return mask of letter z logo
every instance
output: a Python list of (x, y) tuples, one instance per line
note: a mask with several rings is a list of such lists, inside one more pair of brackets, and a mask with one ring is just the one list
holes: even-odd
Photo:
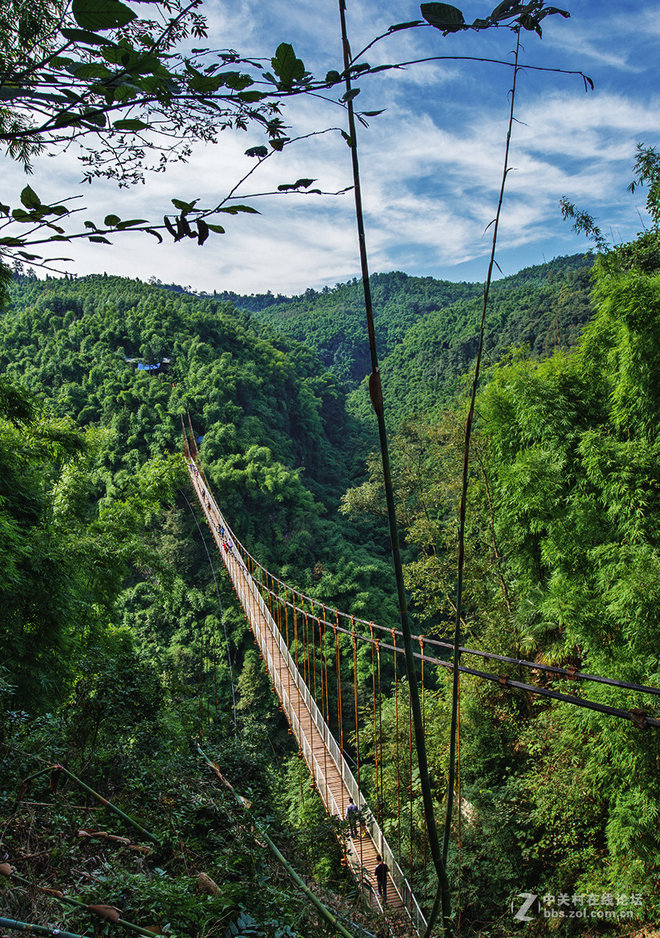
[(511, 907), (511, 911), (514, 912), (514, 919), (528, 922), (533, 920), (534, 916), (527, 914), (537, 900), (537, 895), (529, 893), (520, 893), (517, 898), (524, 900), (521, 906), (515, 912), (516, 904), (516, 899), (512, 900)]

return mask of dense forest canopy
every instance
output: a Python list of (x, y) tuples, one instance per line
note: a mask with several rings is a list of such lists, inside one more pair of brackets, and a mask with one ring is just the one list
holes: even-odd
[[(347, 386), (303, 342), (282, 335), (283, 306), (269, 323), (229, 303), (151, 284), (105, 276), (40, 281), (24, 276), (15, 280), (0, 322), (3, 598), (1, 691), (7, 716), (2, 743), (60, 758), (143, 817), (150, 787), (141, 771), (159, 779), (175, 753), (181, 829), (197, 824), (182, 805), (208, 802), (194, 759), (180, 745), (203, 722), (209, 745), (226, 749), (225, 765), (266, 804), (279, 799), (283, 839), (330, 888), (346, 890), (329, 831), (312, 795), (299, 798), (300, 767), (227, 584), (213, 573), (191, 506), (180, 451), (181, 417), (190, 415), (211, 487), (239, 536), (266, 565), (319, 599), (388, 625), (396, 621), (376, 463), (362, 476), (370, 442), (359, 404), (347, 411)], [(472, 646), (639, 683), (659, 684), (658, 627), (658, 298), (657, 237), (649, 235), (596, 260), (594, 306), (588, 307), (590, 258), (561, 259), (502, 282), (493, 302), (487, 379), (479, 397), (467, 542), (466, 641)], [(644, 895), (634, 914), (653, 918), (649, 873), (657, 861), (657, 771), (653, 731), (466, 679), (462, 684), (463, 792), (473, 820), (463, 828), (463, 914), (475, 936), (495, 927), (506, 899), (519, 893)], [(413, 309), (421, 294), (419, 279), (385, 273), (374, 278), (376, 289), (394, 298), (382, 308), (393, 344), (384, 369), (399, 419), (393, 450), (395, 481), (406, 543), (406, 576), (415, 615), (425, 633), (447, 635), (452, 615), (456, 505), (459, 491), (463, 410), (459, 373), (469, 366), (474, 305), (426, 279), (427, 311), (405, 312), (407, 284)], [(185, 929), (198, 928), (206, 913), (172, 856), (163, 886), (119, 863), (110, 877), (142, 921), (158, 904)], [(229, 874), (227, 848), (248, 864), (253, 846), (226, 838), (195, 847), (225, 876), (224, 901), (259, 920), (314, 933), (305, 912), (289, 916), (273, 892), (248, 900), (251, 873)], [(436, 796), (441, 801), (447, 766), (447, 690), (442, 673), (426, 680), (430, 755)], [(391, 671), (385, 669), (382, 720), (387, 834), (395, 839), (397, 771)], [(597, 684), (588, 696), (609, 705), (657, 712), (654, 700)], [(354, 283), (306, 298), (313, 307), (357, 295)], [(423, 894), (423, 841), (416, 830), (411, 841), (415, 886)], [(436, 384), (420, 379), (418, 361), (436, 361)], [(360, 653), (360, 673), (369, 687), (369, 655)], [(30, 773), (13, 755), (10, 779)], [(232, 741), (232, 695), (242, 741)], [(412, 778), (413, 815), (421, 818), (418, 792)], [(374, 747), (368, 733), (360, 742), (364, 759)], [(273, 763), (266, 769), (265, 737), (271, 738)], [(440, 356), (447, 336), (456, 336), (445, 360)]]
[[(425, 407), (431, 402), (447, 403), (455, 392), (460, 375), (466, 371), (475, 354), (477, 326), (481, 308), (482, 285), (471, 283), (456, 283), (395, 273), (371, 275), (371, 286), (378, 346), (389, 395), (396, 409), (422, 405), (422, 399), (408, 398), (415, 383), (425, 386)], [(509, 345), (528, 344), (536, 354), (546, 354), (556, 346), (573, 344), (580, 328), (589, 319), (589, 269), (593, 259), (591, 255), (577, 255), (521, 271), (500, 281), (494, 286), (489, 317), (489, 351), (498, 358)], [(253, 298), (237, 298), (236, 303), (243, 308), (256, 309), (256, 317), (317, 351), (323, 363), (351, 389), (370, 372), (368, 344), (364, 329), (364, 303), (361, 284), (355, 281), (319, 291), (309, 291), (284, 303), (270, 302), (262, 308), (244, 305)], [(409, 388), (407, 393), (390, 382), (398, 380)], [(409, 380), (409, 370), (414, 369), (419, 381)], [(390, 365), (391, 354), (399, 357)], [(363, 405), (362, 417), (368, 413)], [(355, 400), (366, 400), (365, 394)]]
[[(248, 827), (244, 846), (233, 835), (204, 837), (192, 829), (228, 815), (241, 824), (229, 797), (214, 797), (188, 750), (189, 737), (213, 725), (211, 745), (223, 747), (223, 767), (243, 789), (260, 793), (259, 816), (274, 812), (284, 826), (289, 801), (298, 834), (279, 836), (291, 856), (304, 849), (312, 867), (329, 870), (326, 880), (346, 885), (330, 826), (316, 804), (295, 797), (301, 780), (298, 762), (234, 600), (192, 506), (182, 454), (181, 417), (194, 426), (212, 484), (237, 529), (258, 555), (325, 600), (349, 599), (366, 614), (388, 620), (395, 616), (382, 534), (370, 525), (336, 523), (336, 506), (348, 480), (361, 477), (362, 428), (346, 414), (343, 390), (304, 346), (274, 336), (228, 303), (209, 302), (135, 281), (100, 276), (74, 280), (17, 279), (1, 319), (0, 550), (3, 559), (0, 676), (3, 711), (0, 738), (11, 767), (2, 792), (3, 814), (10, 816), (20, 778), (32, 773), (31, 756), (60, 760), (148, 824), (160, 825), (159, 791), (175, 805), (176, 824), (189, 825), (187, 845), (225, 886), (211, 903), (185, 874), (186, 855), (166, 847), (144, 873), (120, 862), (110, 877), (120, 905), (146, 925), (150, 915), (180, 935), (193, 933), (210, 915), (225, 924), (241, 917), (285, 934), (313, 932), (308, 910), (287, 911), (278, 867), (265, 866), (274, 883), (254, 903), (252, 872), (255, 848)], [(69, 855), (60, 860), (45, 828), (41, 842), (54, 863), (40, 870), (45, 879), (70, 878)], [(57, 839), (90, 822), (65, 808), (55, 828)], [(20, 824), (6, 842), (14, 860), (22, 854)], [(10, 905), (17, 918), (33, 915), (19, 895)], [(323, 845), (319, 856), (308, 853), (312, 843)], [(113, 865), (112, 850), (98, 862)]]
[[(295, 567), (305, 586), (315, 568), (316, 585), (322, 592), (325, 577), (338, 590), (339, 570), (345, 562), (344, 532), (331, 517), (348, 480), (359, 472), (362, 430), (345, 412), (344, 395), (335, 378), (321, 370), (315, 356), (300, 345), (265, 334), (262, 327), (232, 307), (117, 278), (92, 277), (75, 280), (19, 280), (12, 289), (12, 305), (0, 320), (0, 358), (6, 378), (20, 380), (59, 421), (76, 422), (78, 435), (84, 434), (89, 453), (79, 467), (95, 508), (86, 507), (92, 518), (101, 508), (125, 499), (131, 487), (140, 489), (139, 474), (165, 459), (175, 485), (182, 484), (175, 455), (181, 448), (181, 417), (189, 418), (202, 441), (200, 445), (212, 485), (239, 531), (266, 562)], [(372, 578), (387, 577), (380, 542), (371, 553), (353, 545), (351, 584), (367, 590)], [(155, 590), (147, 570), (132, 592)], [(166, 364), (166, 370), (142, 370), (142, 364)], [(186, 618), (182, 610), (169, 612), (171, 620)], [(386, 603), (382, 615), (393, 614)]]
[[(631, 188), (646, 187), (649, 228), (630, 243), (611, 249), (594, 219), (564, 198), (561, 211), (599, 250), (527, 269), (488, 288), (392, 272), (371, 277), (392, 447), (392, 499), (376, 349), (364, 341), (363, 313), (372, 334), (357, 147), (358, 124), (383, 111), (354, 112), (358, 78), (401, 67), (352, 60), (341, 3), (343, 69), (315, 79), (287, 41), (267, 60), (191, 46), (207, 34), (198, 3), (154, 2), (150, 20), (118, 0), (11, 0), (0, 13), (0, 136), (9, 158), (31, 172), (33, 159), (81, 147), (86, 181), (105, 176), (125, 186), (190, 155), (192, 142), (214, 143), (220, 131), (259, 129), (261, 142), (240, 154), (255, 168), (295, 140), (280, 116), (283, 99), (313, 92), (347, 111), (348, 130), (331, 130), (350, 153), (364, 278), (291, 297), (268, 293), (193, 295), (183, 286), (100, 275), (37, 280), (21, 262), (54, 269), (41, 253), (61, 241), (102, 244), (128, 230), (203, 245), (229, 215), (258, 213), (238, 200), (236, 185), (204, 204), (175, 198), (162, 222), (111, 215), (76, 226), (70, 198), (50, 200), (47, 177), (0, 208), (0, 510), (0, 891), (3, 929), (89, 934), (90, 915), (145, 935), (287, 938), (394, 934), (368, 898), (363, 869), (349, 873), (348, 819), (325, 811), (246, 623), (213, 545), (241, 572), (259, 609), (258, 588), (219, 523), (210, 533), (188, 482), (205, 478), (238, 536), (274, 574), (288, 642), (315, 696), (320, 662), (322, 708), (370, 806), (401, 860), (424, 914), (433, 918), (444, 882), (442, 930), (481, 938), (578, 933), (624, 935), (659, 923), (659, 644), (660, 154), (640, 143)], [(516, 50), (512, 73), (507, 144), (493, 238), (492, 271), (514, 119), (521, 41), (569, 12), (535, 1), (502, 3), (471, 23), (451, 4), (422, 4), (422, 20), (392, 25), (381, 39), (422, 28), (436, 34), (515, 34)], [(412, 649), (405, 649), (406, 675), (397, 669), (397, 619), (407, 644), (406, 590), (417, 626), (419, 657), (432, 641), (439, 657), (423, 659), (420, 707)], [(501, 674), (461, 669), (447, 661), (452, 620), (462, 629), (470, 660), (497, 661)], [(335, 618), (331, 682), (325, 641), (314, 646), (317, 609)], [(302, 175), (276, 192), (325, 194)], [(431, 817), (447, 804), (443, 862)], [(371, 407), (378, 416), (384, 472), (372, 452)], [(308, 594), (296, 608), (289, 640), (289, 583)], [(398, 503), (405, 565), (401, 574), (392, 501)], [(476, 369), (468, 418), (464, 386)], [(373, 638), (377, 622), (395, 645)], [(348, 610), (343, 634), (335, 606)]]

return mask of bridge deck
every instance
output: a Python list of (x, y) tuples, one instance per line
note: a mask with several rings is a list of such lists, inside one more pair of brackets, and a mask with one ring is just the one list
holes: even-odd
[[(205, 483), (196, 470), (189, 466), (192, 483), (210, 526), (213, 536), (267, 666), (269, 674), (318, 791), (328, 812), (343, 820), (350, 796), (364, 811), (366, 804), (337, 744), (293, 662), (283, 639), (259, 592), (259, 588), (236, 550), (233, 535)], [(346, 838), (347, 857), (359, 880), (367, 886), (367, 893), (374, 908), (384, 911), (377, 893), (374, 873), (377, 853), (383, 855), (389, 868), (385, 908), (388, 918), (398, 934), (419, 932), (425, 923), (423, 917), (406, 881), (370, 812), (366, 809), (367, 821), (358, 835)]]

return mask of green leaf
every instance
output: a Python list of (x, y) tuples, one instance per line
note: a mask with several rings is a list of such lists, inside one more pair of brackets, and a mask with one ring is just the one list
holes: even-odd
[(515, 0), (502, 0), (494, 9), (491, 15), (491, 19), (496, 20), (499, 18), (513, 15), (520, 12), (520, 3)]
[(520, 25), (527, 30), (532, 31), (536, 31), (539, 36), (542, 36), (542, 30), (538, 19), (532, 15), (526, 14), (522, 14), (519, 18)]
[(235, 96), (240, 100), (249, 103), (255, 103), (261, 100), (266, 96), (264, 93), (256, 91), (242, 91)]
[(75, 113), (59, 113), (56, 117), (53, 123), (54, 128), (58, 128), (68, 126), (74, 127), (76, 126), (80, 126), (80, 116)]
[(398, 31), (403, 30), (421, 25), (421, 21), (410, 21), (402, 23), (393, 25), (389, 27), (388, 32), (391, 33)]
[(120, 217), (114, 214), (110, 214), (105, 217), (104, 221), (104, 225), (107, 227), (115, 226), (119, 224), (121, 220)]
[(339, 72), (335, 70), (330, 70), (332, 71), (328, 71), (325, 77), (325, 82), (329, 84), (333, 84), (337, 83), (341, 80), (341, 76)]
[(186, 217), (183, 214), (177, 218), (177, 240), (180, 240), (184, 237), (194, 237), (190, 225)]
[(303, 62), (296, 57), (294, 50), (291, 44), (287, 43), (281, 43), (276, 50), (276, 55), (271, 60), (274, 72), (278, 77), (282, 86), (289, 89), (296, 82), (300, 81), (303, 77), (305, 73), (305, 68)]
[(206, 76), (199, 74), (195, 74), (188, 82), (190, 90), (202, 94), (212, 94), (225, 84), (220, 76)]
[(102, 127), (106, 126), (107, 120), (105, 113), (96, 109), (88, 109), (81, 114), (81, 118), (91, 125)]
[(147, 219), (131, 219), (127, 220), (121, 221), (116, 225), (119, 230), (124, 230), (128, 228), (133, 226), (147, 223)]
[(7, 83), (0, 86), (0, 100), (11, 100), (18, 97), (23, 97), (27, 96), (29, 92), (28, 89)]
[(441, 30), (445, 33), (460, 31), (465, 25), (465, 21), (462, 12), (457, 8), (449, 4), (433, 2), (421, 4), (420, 10), (425, 20), (431, 25)]
[(174, 76), (169, 70), (165, 68), (161, 60), (155, 55), (138, 52), (134, 52), (126, 66), (133, 77), (142, 75), (146, 78), (151, 78), (155, 75), (165, 78), (170, 78)]
[(136, 131), (148, 129), (149, 125), (138, 119), (125, 119), (114, 122), (113, 126), (114, 129), (122, 131)]
[(228, 214), (235, 215), (239, 213), (243, 213), (260, 214), (257, 210), (250, 206), (246, 205), (233, 205), (217, 209), (217, 212), (227, 213)]
[(72, 13), (79, 26), (84, 30), (94, 31), (117, 28), (124, 26), (137, 17), (136, 13), (118, 0), (72, 0)]
[(245, 155), (252, 157), (256, 157), (263, 158), (267, 156), (269, 151), (266, 146), (256, 146), (252, 147), (245, 151)]
[(299, 178), (295, 183), (289, 184), (282, 184), (278, 185), (278, 191), (283, 191), (296, 190), (300, 188), (308, 188), (316, 180), (308, 178)]
[(208, 223), (208, 227), (209, 229), (217, 233), (225, 233), (225, 229), (221, 225)]
[(97, 63), (95, 64), (75, 63), (66, 70), (74, 74), (76, 78), (84, 80), (89, 79), (107, 79), (113, 75), (112, 71), (104, 65)]
[(241, 91), (254, 83), (252, 78), (247, 74), (236, 72), (224, 72), (215, 77), (221, 79), (221, 83), (232, 90)]
[(198, 245), (202, 245), (207, 239), (210, 233), (208, 224), (202, 218), (198, 218), (196, 223), (198, 231)]
[(123, 40), (118, 44), (113, 44), (110, 46), (104, 47), (101, 51), (103, 58), (111, 64), (118, 65), (123, 65), (127, 57), (132, 53), (135, 57), (138, 53), (134, 49)]
[(197, 203), (198, 199), (197, 199), (192, 202), (188, 203), (178, 199), (171, 199), (173, 205), (183, 213), (187, 213), (193, 211), (194, 207)]
[(118, 85), (114, 88), (114, 99), (118, 102), (122, 103), (136, 97), (140, 93), (138, 87), (131, 83), (126, 82)]
[(90, 235), (88, 240), (99, 243), (112, 244), (109, 240), (103, 236), (99, 235)]
[(62, 28), (60, 32), (63, 36), (71, 41), (91, 45), (114, 45), (110, 40), (87, 30), (76, 29), (72, 28)]
[(32, 188), (28, 184), (22, 191), (20, 197), (21, 202), (26, 208), (37, 209), (41, 207), (41, 201)]

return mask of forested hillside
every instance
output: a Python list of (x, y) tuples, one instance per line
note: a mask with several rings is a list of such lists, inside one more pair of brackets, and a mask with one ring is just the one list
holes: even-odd
[[(364, 323), (364, 302), (361, 283), (354, 280), (320, 292), (312, 290), (281, 305), (270, 305), (257, 313), (258, 317), (282, 334), (293, 337), (316, 351), (324, 365), (349, 385), (361, 380), (369, 371), (369, 355)], [(428, 313), (464, 298), (477, 296), (480, 292), (480, 285), (436, 280), (431, 277), (410, 277), (400, 272), (372, 275), (371, 287), (376, 316), (376, 328), (381, 354), (385, 355), (394, 348), (413, 324)]]
[[(221, 745), (226, 775), (258, 801), (251, 824), (263, 817), (290, 857), (304, 851), (306, 871), (320, 870), (325, 882), (350, 891), (329, 824), (308, 793), (301, 797), (298, 760), (239, 611), (191, 502), (182, 453), (181, 417), (193, 425), (211, 484), (236, 528), (255, 553), (328, 602), (349, 598), (365, 614), (386, 620), (395, 616), (382, 537), (369, 525), (336, 523), (336, 506), (348, 480), (361, 474), (361, 430), (345, 411), (342, 387), (303, 346), (270, 336), (231, 305), (202, 300), (136, 281), (98, 276), (71, 280), (18, 279), (0, 319), (0, 560), (0, 692), (4, 714), (0, 730), (6, 769), (2, 789), (2, 816), (16, 818), (3, 844), (15, 866), (27, 852), (52, 859), (31, 870), (42, 882), (69, 885), (76, 862), (86, 862), (106, 884), (100, 892), (143, 925), (157, 921), (182, 938), (216, 919), (223, 929), (240, 916), (284, 935), (317, 933), (308, 908), (297, 907), (278, 863), (264, 858), (230, 797), (211, 792), (202, 760), (188, 753), (189, 738), (209, 734), (208, 749), (215, 758)], [(160, 845), (144, 870), (110, 845), (78, 850), (76, 831), (95, 822), (74, 784), (66, 781), (54, 821), (49, 809), (14, 803), (21, 779), (40, 768), (40, 760), (60, 761), (156, 834)], [(7, 907), (18, 918), (34, 915), (28, 898), (11, 887)], [(221, 884), (212, 896), (197, 890), (196, 873), (210, 874)], [(102, 821), (120, 834), (141, 838), (128, 824)], [(26, 844), (23, 824), (29, 818), (37, 840)], [(79, 919), (65, 909), (55, 912), (75, 928)]]
[[(447, 282), (395, 272), (371, 276), (376, 333), (383, 373), (397, 410), (413, 409), (450, 400), (475, 354), (483, 288), (480, 284)], [(573, 345), (582, 326), (588, 321), (591, 255), (576, 255), (524, 270), (493, 285), (492, 302), (488, 317), (488, 348), (492, 361), (512, 345), (528, 344), (535, 354), (548, 354), (554, 347)], [(350, 388), (362, 381), (371, 369), (364, 320), (364, 304), (361, 284), (355, 281), (318, 292), (311, 290), (282, 304), (275, 303), (257, 311), (256, 316), (282, 334), (291, 336), (316, 351), (324, 364)], [(355, 405), (363, 416), (367, 413), (366, 393), (355, 394)], [(243, 298), (236, 298), (237, 305), (242, 306)]]
[[(13, 864), (36, 852), (31, 874), (46, 885), (63, 885), (83, 902), (109, 900), (142, 926), (153, 924), (178, 936), (235, 933), (293, 937), (321, 934), (323, 929), (263, 846), (267, 829), (333, 908), (369, 929), (376, 926), (358, 910), (334, 838), (338, 820), (326, 817), (299, 760), (240, 612), (194, 508), (181, 456), (181, 418), (191, 419), (210, 486), (242, 541), (282, 578), (324, 602), (392, 628), (397, 620), (377, 462), (367, 458), (370, 436), (360, 418), (347, 411), (345, 385), (309, 349), (231, 304), (137, 281), (98, 276), (64, 280), (17, 279), (0, 320), (0, 558), (3, 562), (0, 687), (5, 715), (0, 740), (7, 754), (2, 806), (10, 820), (5, 845)], [(594, 306), (589, 308), (590, 268), (577, 257), (530, 269), (498, 287), (489, 316), (487, 377), (478, 399), (466, 544), (465, 643), (477, 649), (636, 683), (660, 685), (658, 646), (658, 311), (657, 236), (651, 234), (596, 261)], [(461, 870), (463, 934), (509, 938), (516, 896), (625, 897), (631, 918), (599, 923), (601, 933), (624, 934), (636, 923), (655, 921), (658, 799), (656, 730), (506, 686), (461, 678), (463, 828)], [(392, 350), (385, 363), (388, 403), (398, 423), (392, 455), (413, 615), (426, 635), (448, 636), (454, 609), (456, 523), (464, 425), (464, 396), (453, 397), (474, 354), (476, 297), (405, 319), (392, 304)], [(386, 833), (410, 861), (410, 878), (426, 909), (435, 884), (428, 863), (420, 788), (412, 765), (405, 685), (390, 664), (378, 665), (378, 722), (373, 650), (346, 642), (344, 666), (356, 668), (355, 705), (367, 722), (358, 737), (346, 724), (345, 752), (362, 759), (362, 786), (378, 805)], [(77, 839), (77, 830), (105, 827), (139, 840), (126, 820), (96, 820), (70, 780), (57, 796), (46, 791), (48, 773), (14, 804), (21, 780), (44, 763), (66, 765), (158, 837), (149, 859)], [(444, 672), (426, 667), (424, 701), (435, 799), (443, 804), (447, 779), (449, 690)], [(588, 685), (527, 671), (524, 680), (638, 714), (658, 715), (657, 698), (605, 684)], [(213, 788), (189, 737), (194, 735), (253, 806), (249, 821), (232, 797)], [(40, 917), (43, 913), (13, 881), (6, 891), (13, 914)], [(454, 826), (448, 866), (455, 891), (458, 861)], [(392, 276), (401, 303), (407, 278), (397, 274), (375, 279), (382, 289)], [(81, 911), (65, 911), (58, 920), (82, 928)], [(552, 933), (574, 935), (580, 922), (565, 920)], [(353, 687), (339, 679), (337, 693), (353, 704)], [(318, 296), (356, 293), (354, 284)], [(512, 679), (522, 677), (517, 667), (500, 665)], [(83, 862), (93, 879), (79, 880)]]
[[(512, 349), (525, 346), (533, 357), (549, 356), (554, 350), (572, 348), (592, 314), (590, 303), (592, 255), (577, 255), (527, 269), (493, 284), (488, 305), (484, 343), (484, 365), (493, 365)], [(431, 311), (409, 328), (399, 343), (382, 356), (381, 369), (385, 395), (390, 405), (393, 424), (412, 415), (438, 410), (450, 402), (461, 388), (464, 376), (471, 371), (476, 354), (482, 307), (481, 287), (476, 296)], [(349, 404), (351, 411), (365, 418), (370, 408), (366, 384), (351, 393)]]
[(95, 497), (111, 496), (122, 488), (150, 457), (159, 458), (165, 452), (180, 452), (182, 414), (189, 420), (202, 439), (201, 452), (218, 495), (244, 534), (266, 558), (304, 570), (337, 555), (334, 542), (342, 533), (324, 518), (334, 510), (349, 478), (362, 471), (361, 427), (345, 413), (343, 392), (336, 379), (322, 369), (315, 355), (297, 343), (263, 334), (262, 328), (231, 306), (120, 278), (89, 277), (76, 280), (20, 280), (13, 286), (11, 304), (0, 319), (0, 365), (5, 375), (35, 393), (57, 418), (70, 418), (81, 429), (103, 427), (98, 464), (91, 473)]
[[(648, 233), (634, 244), (621, 247), (598, 259), (595, 272), (595, 314), (573, 350), (559, 350), (540, 360), (522, 352), (493, 367), (476, 402), (477, 426), (471, 452), (463, 642), (469, 647), (569, 669), (563, 679), (462, 656), (466, 666), (503, 675), (493, 684), (465, 676), (461, 678), (462, 794), (471, 807), (462, 832), (464, 908), (476, 934), (490, 934), (500, 895), (527, 893), (543, 898), (541, 913), (551, 918), (561, 895), (566, 909), (612, 903), (649, 923), (658, 921), (657, 881), (653, 872), (659, 861), (657, 826), (660, 815), (656, 728), (643, 728), (645, 714), (659, 716), (658, 696), (602, 683), (571, 682), (571, 668), (616, 681), (660, 687), (660, 454), (657, 419), (660, 388), (660, 284), (657, 233)], [(418, 555), (406, 568), (406, 581), (425, 631), (450, 635), (455, 611), (456, 546), (465, 417), (461, 400), (437, 416), (425, 414), (400, 426), (393, 445), (397, 502), (409, 544), (417, 545)], [(371, 481), (347, 494), (344, 508), (349, 516), (384, 513), (380, 464), (373, 459)], [(639, 724), (542, 698), (546, 689), (638, 713)], [(439, 737), (431, 746), (435, 778), (446, 779), (449, 687), (440, 697)], [(573, 934), (580, 928), (567, 916), (553, 926), (558, 934)], [(506, 688), (506, 677), (541, 688), (515, 693)], [(397, 778), (389, 771), (385, 800), (396, 798)], [(390, 704), (384, 734), (392, 734), (394, 714)], [(529, 933), (551, 934), (537, 921)]]

